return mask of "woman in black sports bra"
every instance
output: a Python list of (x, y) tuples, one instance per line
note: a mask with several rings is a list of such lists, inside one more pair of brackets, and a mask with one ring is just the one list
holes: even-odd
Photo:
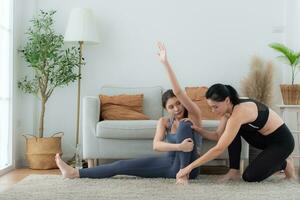
[(281, 118), (272, 110), (265, 105), (257, 101), (250, 99), (240, 99), (235, 89), (229, 85), (215, 84), (209, 88), (206, 94), (207, 101), (213, 111), (222, 117), (219, 128), (213, 132), (204, 130), (200, 127), (192, 125), (192, 128), (198, 132), (204, 137), (209, 139), (218, 141), (218, 143), (206, 153), (186, 167), (178, 172), (177, 177), (179, 178), (188, 174), (195, 168), (215, 158), (228, 148), (230, 165), (230, 171), (223, 177), (223, 181), (240, 178), (240, 173), (239, 169), (241, 148), (241, 137), (243, 137), (248, 143), (257, 148), (263, 150), (248, 166), (242, 176), (243, 180), (250, 182), (258, 182), (264, 180), (279, 170), (284, 170), (287, 179), (291, 179), (295, 178), (295, 172), (293, 162), (289, 155), (293, 152), (294, 146), (294, 140), (290, 131)]

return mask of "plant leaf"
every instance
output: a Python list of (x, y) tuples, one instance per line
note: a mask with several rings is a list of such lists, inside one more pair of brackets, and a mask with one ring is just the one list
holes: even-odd
[(297, 53), (296, 53), (291, 49), (280, 43), (271, 43), (273, 44), (268, 45), (272, 48), (277, 51), (281, 53), (289, 60), (291, 66), (292, 65), (293, 65), (297, 58), (298, 57), (299, 57)]

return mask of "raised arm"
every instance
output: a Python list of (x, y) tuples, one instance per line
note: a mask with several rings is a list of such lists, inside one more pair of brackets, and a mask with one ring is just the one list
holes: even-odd
[(183, 105), (186, 108), (190, 115), (194, 116), (198, 124), (200, 127), (201, 119), (201, 112), (198, 106), (187, 96), (186, 92), (182, 90), (177, 80), (175, 73), (174, 73), (170, 64), (168, 61), (167, 56), (166, 49), (164, 45), (160, 42), (157, 43), (159, 50), (158, 57), (159, 55), (160, 60), (165, 67), (166, 70), (169, 78), (171, 82), (173, 91), (176, 96)]
[(182, 141), (181, 143), (177, 144), (172, 144), (164, 141), (165, 137), (165, 133), (167, 125), (167, 120), (164, 118), (160, 118), (157, 124), (157, 126), (155, 136), (153, 142), (153, 149), (156, 151), (164, 152), (173, 151), (178, 151), (189, 152), (193, 150), (193, 148), (194, 144), (192, 139), (190, 138), (188, 138)]

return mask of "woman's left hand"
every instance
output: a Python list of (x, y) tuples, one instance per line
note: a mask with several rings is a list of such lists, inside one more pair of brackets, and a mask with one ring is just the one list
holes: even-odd
[(179, 170), (180, 171), (176, 174), (176, 178), (178, 179), (181, 178), (185, 176), (189, 176), (189, 175), (192, 170), (193, 169), (189, 166), (188, 166), (184, 168)]
[(202, 127), (196, 125), (192, 119), (188, 118), (184, 118), (180, 120), (186, 122), (191, 122), (192, 123), (191, 128), (197, 132), (201, 134), (202, 130), (203, 130)]
[(157, 45), (159, 49), (158, 55), (161, 62), (164, 64), (168, 63), (167, 55), (165, 46), (164, 45), (162, 42), (158, 42)]

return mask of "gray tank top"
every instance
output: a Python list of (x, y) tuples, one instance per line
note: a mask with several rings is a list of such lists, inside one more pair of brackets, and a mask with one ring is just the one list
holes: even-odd
[(174, 118), (169, 118), (168, 121), (166, 132), (167, 132), (166, 136), (166, 140), (170, 143), (176, 143), (176, 138), (177, 138), (175, 133), (171, 133), (171, 129), (173, 124), (175, 120)]

